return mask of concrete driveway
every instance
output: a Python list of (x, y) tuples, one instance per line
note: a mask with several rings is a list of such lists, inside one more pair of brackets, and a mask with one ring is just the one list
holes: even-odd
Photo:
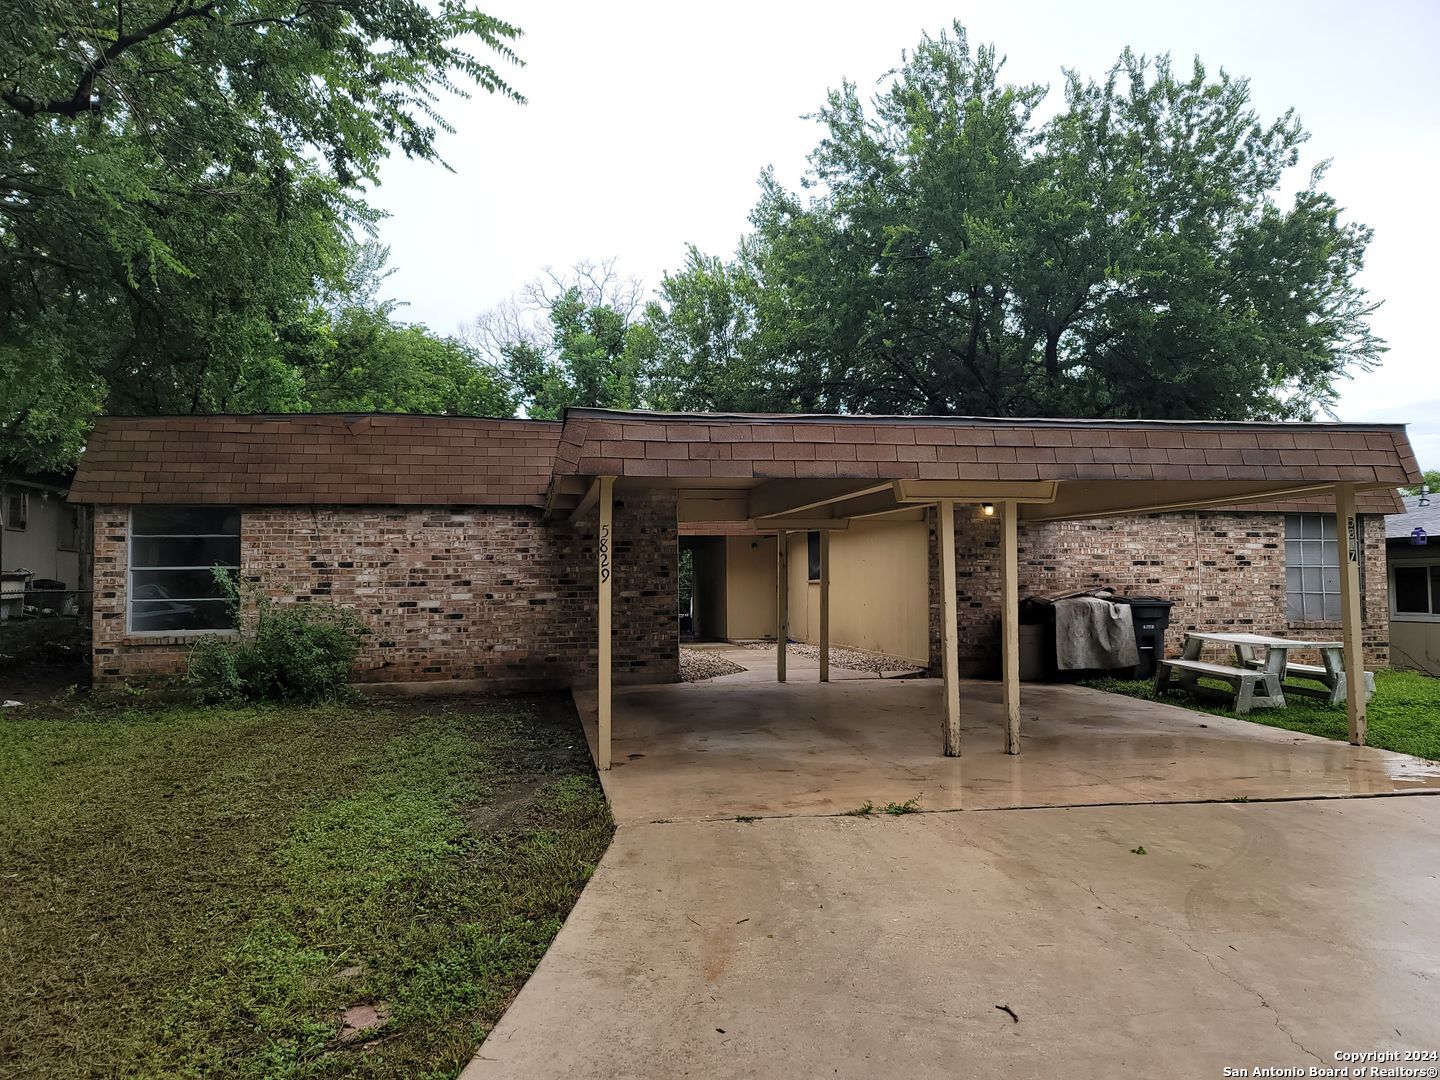
[[(878, 806), (918, 798), (926, 811), (1220, 800), (1310, 798), (1440, 791), (1440, 766), (1414, 757), (1153, 702), (1068, 685), (1026, 684), (1021, 691), (1022, 755), (1005, 755), (999, 683), (967, 680), (962, 685), (962, 757), (941, 756), (942, 684), (937, 680), (854, 678), (819, 685), (817, 665), (797, 658), (787, 684), (774, 683), (773, 655), (734, 648), (723, 655), (750, 666), (744, 673), (700, 683), (629, 687), (615, 693), (613, 768), (601, 777), (618, 822), (844, 813), (869, 801)], [(592, 747), (595, 729), (594, 694), (577, 693), (576, 701)]]
[(1408, 797), (1256, 804), (1148, 805), (933, 814), (872, 818), (823, 817), (622, 825), (597, 874), (540, 967), (465, 1072), (464, 1078), (808, 1078), (812, 1077), (1215, 1078), (1227, 1067), (1333, 1065), (1336, 1050), (1440, 1049), (1440, 798)]

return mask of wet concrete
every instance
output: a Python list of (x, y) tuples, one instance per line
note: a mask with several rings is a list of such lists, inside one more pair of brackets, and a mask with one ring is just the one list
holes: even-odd
[(463, 1074), (464, 1080), (568, 1078), (946, 1078), (1215, 1078), (1226, 1066), (1333, 1067), (1335, 1050), (1440, 1049), (1440, 798), (1390, 798), (1265, 804), (1148, 805), (988, 813), (623, 825), (592, 882), (534, 976)]
[[(814, 662), (792, 657), (787, 684), (774, 683), (773, 654), (730, 648), (723, 655), (747, 666), (746, 672), (700, 683), (630, 688), (616, 692), (612, 770), (602, 777), (618, 822), (641, 822), (843, 813), (869, 802), (877, 806), (918, 798), (924, 810), (960, 810), (1242, 799), (1316, 798), (1440, 791), (1440, 766), (1421, 759), (1078, 687), (1027, 683), (1022, 690), (1022, 755), (1004, 755), (999, 684), (967, 680), (962, 687), (962, 757), (941, 756), (942, 687), (938, 681), (880, 679), (862, 672), (822, 686)], [(576, 699), (593, 749), (594, 698), (581, 692)]]

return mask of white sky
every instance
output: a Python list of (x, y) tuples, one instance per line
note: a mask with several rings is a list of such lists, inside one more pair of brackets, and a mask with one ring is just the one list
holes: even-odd
[(446, 333), (511, 293), (546, 265), (563, 268), (582, 258), (619, 257), (621, 268), (655, 286), (664, 270), (679, 268), (688, 241), (713, 254), (731, 254), (757, 196), (756, 178), (767, 164), (793, 189), (819, 136), (819, 125), (802, 120), (845, 77), (867, 92), (926, 29), (934, 33), (961, 17), (974, 44), (994, 42), (1007, 58), (1010, 81), (1049, 83), (1058, 98), (1064, 66), (1100, 77), (1127, 44), (1149, 55), (1170, 51), (1180, 65), (1199, 55), (1209, 68), (1251, 78), (1254, 104), (1266, 120), (1293, 106), (1312, 135), (1296, 188), (1315, 161), (1334, 159), (1325, 185), (1353, 219), (1375, 228), (1363, 283), (1384, 304), (1372, 324), (1391, 349), (1381, 369), (1344, 384), (1339, 419), (1409, 423), (1422, 466), (1440, 467), (1440, 390), (1427, 325), (1436, 302), (1431, 254), (1440, 251), (1440, 221), (1434, 212), (1435, 177), (1440, 169), (1440, 5), (1431, 0), (1154, 2), (1022, 0), (951, 5), (913, 0), (858, 3), (731, 0), (723, 4), (480, 0), (481, 9), (522, 26), (517, 48), (527, 65), (506, 75), (530, 101), (522, 107), (485, 95), (444, 107), (457, 132), (440, 140), (453, 172), (396, 158), (386, 165), (375, 201), (391, 215), (380, 231), (392, 251), (391, 293), (409, 304), (401, 316)]

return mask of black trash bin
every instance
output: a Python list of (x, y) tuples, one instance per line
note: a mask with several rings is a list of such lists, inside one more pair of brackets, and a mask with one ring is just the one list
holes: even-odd
[(1116, 596), (1112, 600), (1130, 605), (1140, 663), (1132, 670), (1131, 678), (1149, 679), (1154, 677), (1158, 661), (1163, 658), (1166, 632), (1168, 628), (1173, 601), (1155, 597), (1135, 596)]

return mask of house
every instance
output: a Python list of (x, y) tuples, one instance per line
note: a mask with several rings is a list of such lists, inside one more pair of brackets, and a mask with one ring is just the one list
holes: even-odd
[(58, 474), (19, 474), (0, 478), (0, 580), (0, 619), (19, 615), (28, 583), (63, 582), (64, 591), (42, 590), (44, 597), (57, 610), (73, 605), (74, 590), (81, 589), (81, 551), (83, 536), (81, 508), (66, 501), (69, 477)]
[(1403, 497), (1404, 512), (1387, 519), (1386, 536), (1390, 605), (1390, 639), (1393, 666), (1440, 675), (1440, 496), (1424, 494)]
[[(680, 542), (723, 528), (725, 559), (765, 561), (763, 534), (784, 538), (774, 549), (779, 581), (808, 570), (811, 532), (822, 569), (815, 584), (816, 638), (845, 625), (847, 599), (830, 597), (828, 562), (854, 558), (856, 583), (877, 550), (908, 575), (905, 587), (870, 594), (868, 620), (893, 620), (908, 649), (946, 678), (946, 752), (957, 750), (960, 673), (1001, 668), (1011, 752), (1020, 746), (1016, 610), (1019, 593), (1094, 580), (1180, 594), (1179, 624), (1292, 628), (1299, 620), (1339, 627), (1350, 667), (1385, 662), (1388, 623), (1381, 524), (1393, 487), (1419, 478), (1403, 425), (1054, 420), (806, 415), (666, 414), (573, 409), (559, 422), (402, 415), (324, 415), (109, 418), (98, 423), (71, 490), (72, 501), (94, 507), (94, 671), (97, 684), (182, 669), (195, 635), (227, 631), (228, 616), (212, 585), (210, 567), (229, 566), (293, 600), (351, 606), (373, 629), (354, 674), (360, 683), (479, 689), (585, 684), (598, 688), (601, 767), (608, 767), (611, 682), (674, 681), (678, 668), (677, 564)], [(775, 634), (812, 615), (775, 589)], [(1351, 740), (1364, 741), (1364, 704), (1350, 701)], [(1263, 506), (1268, 526), (1233, 508)], [(926, 612), (921, 645), (915, 610)]]

